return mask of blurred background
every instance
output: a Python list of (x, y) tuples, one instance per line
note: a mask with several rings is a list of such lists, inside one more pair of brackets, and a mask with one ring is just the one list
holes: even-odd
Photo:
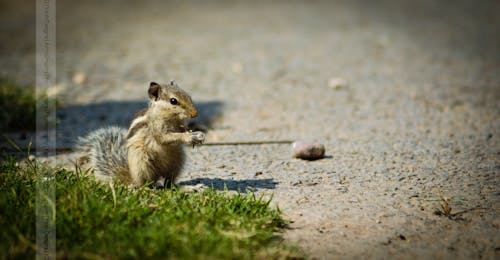
[[(57, 97), (57, 147), (71, 147), (79, 136), (99, 127), (112, 124), (126, 127), (134, 114), (146, 104), (149, 81), (166, 82), (174, 80), (191, 95), (200, 112), (197, 124), (208, 128), (208, 141), (241, 141), (310, 139), (325, 144), (328, 158), (310, 164), (289, 159), (288, 147), (246, 148), (237, 147), (203, 148), (189, 152), (192, 164), (188, 169), (187, 181), (201, 177), (208, 185), (214, 180), (231, 180), (271, 179), (276, 201), (298, 228), (287, 231), (287, 237), (318, 256), (337, 255), (365, 257), (369, 254), (386, 258), (393, 255), (440, 257), (498, 257), (499, 225), (496, 210), (474, 217), (468, 222), (438, 222), (431, 211), (439, 194), (458, 197), (463, 209), (474, 205), (499, 209), (500, 130), (500, 1), (399, 1), (395, 0), (361, 1), (79, 1), (58, 0), (56, 9), (57, 35), (57, 84), (46, 89), (49, 98)], [(0, 1), (0, 25), (1, 129), (17, 142), (26, 144), (33, 133), (34, 103), (35, 64), (35, 1)], [(410, 239), (386, 237), (403, 231)]]
[[(423, 123), (420, 107), (411, 107), (411, 103), (424, 103), (443, 111), (447, 105), (453, 107), (468, 105), (474, 108), (470, 115), (484, 117), (483, 124), (491, 124), (495, 118), (481, 110), (487, 107), (498, 109), (499, 87), (499, 47), (497, 1), (384, 1), (251, 1), (57, 1), (57, 84), (49, 93), (56, 93), (60, 107), (58, 114), (61, 128), (58, 140), (68, 144), (78, 135), (104, 124), (127, 124), (131, 114), (143, 106), (149, 81), (165, 82), (174, 79), (193, 96), (194, 100), (202, 107), (202, 121), (218, 120), (218, 131), (211, 137), (215, 139), (303, 138), (312, 136), (329, 139), (333, 132), (349, 138), (353, 131), (373, 131), (383, 125), (390, 134), (403, 135), (406, 128), (414, 129)], [(0, 76), (22, 85), (33, 86), (35, 71), (35, 1), (1, 1), (1, 11)], [(454, 118), (445, 117), (432, 123), (436, 126), (453, 124)]]

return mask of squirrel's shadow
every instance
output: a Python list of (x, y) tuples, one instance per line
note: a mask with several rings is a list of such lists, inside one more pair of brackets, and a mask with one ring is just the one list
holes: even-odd
[(238, 180), (215, 178), (195, 178), (195, 179), (184, 181), (179, 182), (178, 185), (183, 186), (183, 185), (192, 186), (199, 184), (203, 184), (203, 185), (208, 187), (212, 187), (217, 190), (228, 190), (244, 192), (248, 189), (274, 189), (278, 183), (273, 178), (263, 179), (248, 179)]
[[(81, 105), (72, 105), (61, 108), (56, 111), (57, 123), (57, 129), (56, 133), (58, 142), (69, 145), (73, 145), (79, 136), (83, 136), (91, 131), (102, 127), (114, 125), (127, 128), (136, 113), (147, 107), (147, 101), (108, 101), (106, 102), (96, 103)], [(210, 128), (215, 120), (222, 115), (223, 103), (218, 101), (210, 101), (206, 102), (195, 102), (198, 112), (198, 117), (189, 121), (189, 126), (193, 126), (197, 130), (206, 130)]]

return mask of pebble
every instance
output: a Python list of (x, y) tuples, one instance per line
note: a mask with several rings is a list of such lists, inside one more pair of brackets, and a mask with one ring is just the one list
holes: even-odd
[(232, 64), (231, 68), (233, 72), (237, 74), (241, 73), (243, 69), (243, 65), (241, 63), (237, 62), (236, 62)]
[(86, 82), (87, 78), (86, 74), (82, 72), (75, 72), (73, 75), (72, 79), (73, 83), (78, 84), (82, 84)]
[(336, 90), (342, 89), (346, 87), (347, 87), (347, 81), (341, 78), (330, 78), (328, 82), (328, 87), (329, 87)]
[(323, 158), (325, 153), (325, 148), (323, 144), (315, 143), (307, 141), (297, 141), (292, 144), (293, 157), (302, 159), (307, 160), (314, 160)]

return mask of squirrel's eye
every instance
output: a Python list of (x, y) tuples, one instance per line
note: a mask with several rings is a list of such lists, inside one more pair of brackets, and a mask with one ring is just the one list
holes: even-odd
[(178, 104), (178, 100), (176, 98), (172, 98), (171, 97), (170, 102), (172, 105), (177, 105)]

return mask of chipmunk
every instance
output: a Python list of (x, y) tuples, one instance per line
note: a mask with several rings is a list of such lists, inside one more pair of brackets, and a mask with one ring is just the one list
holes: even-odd
[(189, 95), (173, 81), (166, 85), (151, 82), (148, 90), (149, 104), (147, 108), (140, 111), (132, 121), (128, 130), (117, 127), (109, 127), (96, 130), (84, 137), (79, 139), (78, 146), (83, 156), (78, 160), (82, 163), (89, 163), (95, 175), (100, 180), (109, 181), (116, 177), (136, 187), (151, 181), (155, 182), (163, 180), (163, 187), (170, 187), (182, 170), (185, 160), (185, 155), (183, 149), (183, 144), (197, 145), (203, 143), (205, 136), (203, 132), (196, 132), (186, 131), (185, 120), (196, 117), (198, 113)]

